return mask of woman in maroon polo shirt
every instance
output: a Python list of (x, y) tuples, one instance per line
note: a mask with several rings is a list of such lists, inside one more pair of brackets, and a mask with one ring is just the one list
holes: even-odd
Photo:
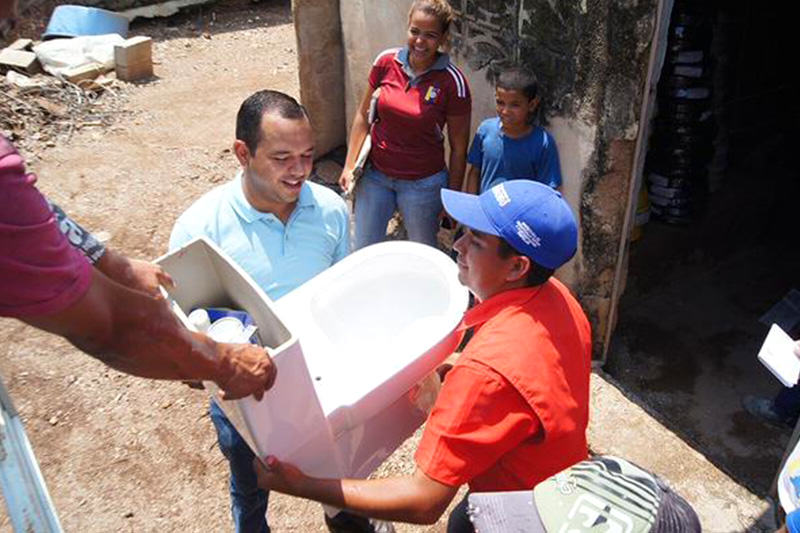
[[(345, 190), (349, 186), (359, 150), (366, 136), (371, 135), (372, 146), (366, 171), (355, 189), (355, 247), (360, 248), (384, 240), (388, 222), (396, 208), (400, 211), (410, 240), (437, 246), (436, 238), (442, 207), (439, 192), (444, 187), (460, 191), (463, 179), (471, 113), (471, 97), (466, 78), (441, 49), (447, 42), (454, 13), (447, 0), (415, 0), (409, 12), (408, 39), (405, 46), (384, 51), (377, 56), (369, 75), (369, 84), (352, 124), (346, 162), (339, 183)], [(372, 95), (376, 89), (380, 89), (377, 108), (378, 119), (370, 133), (367, 115)], [(444, 162), (444, 131), (446, 126), (450, 146), (449, 165)]]

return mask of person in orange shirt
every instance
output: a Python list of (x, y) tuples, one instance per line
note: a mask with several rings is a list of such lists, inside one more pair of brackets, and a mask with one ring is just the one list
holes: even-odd
[[(588, 422), (591, 339), (589, 322), (577, 301), (565, 286), (551, 275), (575, 254), (578, 228), (573, 214), (560, 193), (543, 184), (527, 180), (516, 180), (499, 184), (479, 196), (443, 189), (442, 200), (447, 213), (467, 228), (455, 245), (460, 281), (472, 291), (478, 303), (466, 313), (458, 331), (474, 328), (474, 335), (446, 376), (415, 455), (416, 469), (414, 475), (372, 480), (311, 479), (295, 467), (270, 456), (255, 465), (261, 487), (340, 507), (377, 519), (434, 524), (446, 509), (463, 483), (473, 492), (525, 490), (587, 457), (586, 427)], [(447, 531), (472, 531), (465, 498), (450, 515)]]

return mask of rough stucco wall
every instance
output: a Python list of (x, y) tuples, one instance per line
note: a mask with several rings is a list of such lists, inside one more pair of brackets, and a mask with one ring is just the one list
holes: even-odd
[(579, 114), (583, 107), (593, 116), (597, 131), (592, 162), (583, 170), (583, 188), (580, 205), (582, 231), (581, 248), (581, 274), (576, 290), (593, 323), (596, 356), (601, 353), (603, 336), (612, 318), (610, 314), (614, 277), (619, 258), (619, 245), (622, 234), (633, 167), (639, 114), (643, 99), (649, 59), (649, 49), (656, 23), (657, 1), (612, 0), (597, 2), (603, 8), (593, 13), (591, 4), (585, 15), (593, 36), (591, 48), (578, 49), (577, 84), (589, 87), (585, 94), (590, 106), (572, 107)]
[(301, 101), (306, 106), (314, 127), (316, 156), (322, 155), (346, 143), (344, 93), (344, 56), (341, 26), (339, 16), (339, 0), (292, 0), (292, 7), (297, 43)]
[(345, 0), (340, 3), (340, 14), (345, 55), (345, 79), (346, 126), (349, 135), (350, 126), (359, 102), (367, 90), (369, 70), (377, 54), (386, 49), (402, 45), (405, 41), (407, 14), (410, 1), (376, 0)]
[[(639, 115), (658, 0), (450, 0), (460, 16), (452, 32), (452, 56), (468, 77), (473, 95), (472, 132), (483, 119), (494, 115), (493, 79), (499, 70), (518, 61), (536, 72), (543, 87), (542, 121), (555, 138), (559, 148), (566, 199), (579, 217), (581, 230), (578, 255), (557, 274), (575, 290), (593, 323), (596, 355), (600, 353), (602, 336), (608, 323), (614, 276), (630, 183)], [(380, 50), (404, 44), (409, 0), (358, 0), (343, 2), (340, 9), (345, 52), (345, 91), (348, 125), (358, 101), (365, 91), (367, 74), (373, 58)]]

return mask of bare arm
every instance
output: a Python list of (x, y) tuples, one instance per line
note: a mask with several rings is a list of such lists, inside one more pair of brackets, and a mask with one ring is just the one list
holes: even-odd
[(31, 325), (65, 337), (75, 346), (120, 371), (143, 377), (160, 379), (209, 380), (218, 384), (225, 392), (228, 399), (242, 397), (252, 394), (259, 398), (274, 383), (275, 367), (264, 350), (254, 345), (220, 344), (203, 335), (191, 332), (182, 326), (163, 300), (127, 288), (109, 279), (97, 270), (93, 270), (90, 289), (77, 303), (63, 311), (52, 315), (23, 318)]
[(84, 228), (55, 203), (47, 200), (55, 218), (57, 226), (71, 245), (83, 253), (92, 264), (110, 278), (119, 283), (131, 289), (138, 290), (154, 296), (159, 294), (159, 284), (169, 287), (174, 285), (172, 278), (159, 266), (143, 261), (130, 259), (108, 248), (102, 243), (90, 232)]
[(145, 261), (131, 259), (108, 248), (95, 264), (95, 267), (108, 277), (117, 282), (131, 289), (140, 291), (156, 297), (159, 293), (159, 286), (162, 285), (168, 288), (174, 286), (174, 282), (169, 274), (158, 265)]
[(448, 188), (452, 190), (461, 191), (462, 184), (464, 177), (466, 166), (466, 159), (471, 113), (467, 114), (447, 117), (447, 123), (448, 137), (450, 148), (450, 153), (448, 170), (449, 172), (449, 183)]
[(471, 194), (477, 194), (479, 188), (480, 180), (480, 169), (479, 169), (472, 165), (469, 165), (466, 178), (464, 187), (464, 191)]
[(268, 461), (269, 467), (257, 460), (254, 461), (260, 487), (277, 491), (347, 509), (369, 517), (388, 520), (422, 524), (433, 524), (440, 518), (458, 491), (458, 487), (451, 487), (435, 481), (417, 469), (412, 476), (367, 480), (342, 479), (319, 479), (306, 476), (295, 467), (278, 461), (271, 457)]
[(354, 117), (348, 142), (348, 149), (345, 164), (340, 178), (339, 183), (343, 190), (348, 190), (350, 182), (352, 181), (352, 173), (362, 145), (369, 131), (368, 112), (373, 91), (372, 87), (368, 85), (367, 89), (364, 95), (357, 111)]

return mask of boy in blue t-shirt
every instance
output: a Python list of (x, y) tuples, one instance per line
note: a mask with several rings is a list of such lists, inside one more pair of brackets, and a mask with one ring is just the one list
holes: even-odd
[(558, 153), (553, 137), (541, 127), (532, 123), (533, 116), (540, 102), (537, 80), (531, 72), (519, 67), (503, 71), (498, 78), (495, 89), (497, 117), (484, 120), (477, 130), (467, 157), (470, 166), (467, 176), (466, 191), (473, 194), (479, 194), (502, 182), (515, 179), (527, 179), (541, 182), (558, 190), (562, 182)]

